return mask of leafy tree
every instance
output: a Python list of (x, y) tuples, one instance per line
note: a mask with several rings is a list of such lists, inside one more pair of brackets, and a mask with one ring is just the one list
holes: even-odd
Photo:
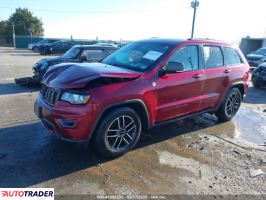
[(11, 14), (11, 15), (7, 21), (5, 30), (5, 34), (7, 42), (11, 42), (12, 40), (12, 34), (13, 32), (12, 27), (12, 23), (14, 23), (15, 30), (15, 34), (17, 35), (21, 35), (30, 36), (28, 35), (37, 36), (43, 36), (43, 32), (44, 32), (42, 21), (37, 17), (33, 16), (33, 13), (29, 10), (26, 8), (17, 8), (15, 12), (16, 13)]
[(1, 21), (0, 19), (0, 36), (3, 36), (5, 32), (7, 22), (5, 21)]

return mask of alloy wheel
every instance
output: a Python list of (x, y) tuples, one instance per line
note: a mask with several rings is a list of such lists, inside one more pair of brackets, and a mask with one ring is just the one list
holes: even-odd
[(136, 135), (137, 127), (135, 122), (134, 119), (127, 115), (123, 115), (118, 117), (111, 122), (106, 134), (106, 140), (108, 147), (114, 151), (119, 152), (120, 152), (128, 148), (134, 142)]
[(227, 103), (226, 101), (225, 111), (228, 116), (230, 116), (230, 117), (235, 115), (238, 110), (240, 106), (241, 100), (241, 98), (238, 93), (235, 92), (231, 94), (228, 98)]

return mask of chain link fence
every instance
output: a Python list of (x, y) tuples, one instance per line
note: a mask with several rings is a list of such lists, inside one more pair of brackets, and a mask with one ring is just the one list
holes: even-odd
[(9, 43), (6, 41), (6, 39), (5, 35), (0, 34), (0, 48), (2, 46), (6, 47), (10, 47), (13, 46), (13, 42)]

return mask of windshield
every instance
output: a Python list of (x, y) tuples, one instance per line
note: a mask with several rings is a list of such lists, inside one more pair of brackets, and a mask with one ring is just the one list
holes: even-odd
[(77, 47), (73, 47), (67, 51), (63, 56), (65, 58), (71, 59), (75, 59), (78, 55), (80, 53), (81, 49)]
[(261, 48), (257, 50), (256, 49), (255, 54), (262, 55), (266, 55), (266, 48)]
[(101, 63), (117, 66), (124, 68), (130, 69), (136, 71), (145, 71), (161, 58), (169, 51), (170, 47), (170, 45), (150, 42), (135, 42), (127, 45), (116, 51), (110, 55), (105, 58)]
[(44, 39), (40, 41), (39, 40), (39, 44), (43, 44), (47, 43), (48, 40), (46, 39)]

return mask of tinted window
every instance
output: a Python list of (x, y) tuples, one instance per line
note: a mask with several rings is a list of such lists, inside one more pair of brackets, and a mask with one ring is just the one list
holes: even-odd
[(64, 58), (73, 59), (77, 57), (81, 50), (80, 48), (74, 47), (70, 49), (63, 55)]
[(63, 46), (63, 43), (61, 42), (56, 43), (52, 44), (54, 47), (59, 47)]
[(47, 40), (48, 43), (52, 43), (58, 41), (56, 40)]
[(242, 63), (242, 62), (236, 50), (232, 48), (226, 47), (223, 48), (224, 57), (225, 65), (234, 65)]
[(184, 67), (184, 71), (187, 71), (194, 70), (198, 69), (198, 47), (196, 46), (187, 46), (178, 50), (172, 55), (168, 61), (168, 62), (171, 61), (178, 62), (182, 63)]
[(48, 40), (46, 39), (42, 39), (44, 40), (39, 41), (39, 44), (43, 44), (48, 43)]
[(96, 61), (101, 60), (104, 56), (103, 50), (86, 50), (82, 53), (86, 55), (88, 61)]
[(203, 46), (204, 62), (203, 60), (205, 68), (214, 68), (218, 67), (223, 66), (223, 56), (220, 47), (214, 46)]
[(72, 45), (70, 44), (72, 43), (68, 43), (67, 42), (63, 43), (63, 46), (67, 47)]

